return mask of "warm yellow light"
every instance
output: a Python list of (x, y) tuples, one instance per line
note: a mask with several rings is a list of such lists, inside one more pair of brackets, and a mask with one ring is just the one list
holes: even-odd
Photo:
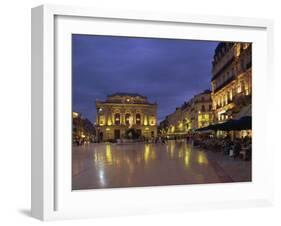
[(147, 144), (145, 145), (144, 158), (145, 162), (147, 162), (149, 160), (150, 148), (149, 144)]
[(111, 147), (108, 143), (106, 146), (106, 159), (109, 164), (112, 164), (112, 158)]
[(110, 127), (109, 129), (107, 126), (106, 131), (110, 131)]
[(183, 155), (183, 150), (181, 148), (178, 152), (178, 158), (181, 159)]
[(145, 130), (149, 130), (149, 127), (146, 127)]
[(100, 116), (99, 117), (99, 122), (101, 126), (103, 126), (105, 121), (105, 119), (104, 115)]
[(152, 160), (155, 160), (156, 158), (156, 154), (155, 149), (152, 149), (150, 156), (151, 161)]
[(73, 117), (73, 118), (77, 118), (79, 115), (79, 113), (75, 112), (72, 113)]
[(181, 121), (179, 124), (179, 128), (181, 131), (183, 127), (183, 123)]
[(189, 166), (190, 158), (190, 153), (191, 152), (187, 151), (185, 153), (184, 163), (185, 167), (188, 167)]
[(240, 84), (237, 89), (237, 93), (241, 93), (242, 89)]
[(148, 124), (147, 120), (147, 116), (145, 116), (144, 119), (144, 125), (146, 126)]
[(237, 58), (240, 54), (240, 44), (237, 44), (236, 49), (236, 56)]
[(198, 152), (198, 163), (201, 164), (207, 164), (208, 162), (208, 161), (204, 153), (205, 152)]
[(248, 84), (245, 84), (245, 94), (248, 95), (249, 95), (249, 89)]

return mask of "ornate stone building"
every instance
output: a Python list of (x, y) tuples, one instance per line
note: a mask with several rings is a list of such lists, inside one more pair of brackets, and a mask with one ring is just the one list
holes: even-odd
[(127, 129), (133, 128), (142, 136), (149, 138), (157, 136), (157, 104), (148, 102), (147, 97), (140, 95), (136, 93), (115, 93), (111, 95), (108, 95), (106, 101), (96, 101), (96, 111), (97, 109), (95, 128), (96, 126), (96, 133), (100, 141), (114, 140), (119, 139), (124, 137)]
[(185, 108), (184, 109), (185, 117), (186, 121), (189, 126), (189, 129), (194, 131), (196, 129), (208, 126), (209, 125), (213, 122), (212, 104), (211, 95), (211, 91), (209, 90), (205, 90), (205, 91), (200, 93), (196, 95), (190, 100), (189, 105)]
[(212, 75), (212, 103), (216, 122), (222, 122), (235, 117), (241, 110), (245, 106), (251, 104), (252, 80), (252, 48), (251, 43), (240, 43), (220, 42), (215, 51), (213, 62)]
[(162, 135), (166, 135), (170, 136), (177, 135), (183, 135), (200, 128), (207, 126), (213, 122), (212, 102), (211, 97), (211, 90), (206, 90), (198, 94), (188, 101), (184, 103), (181, 107), (176, 108), (176, 110), (165, 118), (165, 120), (160, 123), (160, 130)]
[(86, 118), (82, 117), (83, 116), (79, 113), (77, 112), (72, 112), (72, 136), (73, 142), (81, 140), (87, 141), (91, 141), (93, 138), (95, 134), (95, 129), (92, 123)]

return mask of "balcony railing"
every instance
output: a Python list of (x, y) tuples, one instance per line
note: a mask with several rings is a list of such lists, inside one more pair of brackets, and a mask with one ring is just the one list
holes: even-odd
[(229, 78), (219, 86), (214, 89), (214, 91), (215, 93), (231, 82), (236, 78), (233, 76), (232, 76)]
[(195, 103), (207, 103), (212, 101), (211, 98), (209, 99), (203, 99), (205, 100), (200, 99), (193, 102)]
[(232, 64), (234, 60), (234, 56), (232, 57), (218, 70), (213, 70), (213, 74), (212, 81), (218, 77), (228, 66)]

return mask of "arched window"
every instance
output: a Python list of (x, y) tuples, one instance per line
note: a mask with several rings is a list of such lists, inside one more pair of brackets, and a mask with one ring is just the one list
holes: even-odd
[(120, 114), (118, 113), (116, 113), (114, 119), (115, 125), (120, 125)]
[(130, 114), (128, 112), (125, 116), (125, 121), (126, 125), (129, 125)]
[(202, 105), (201, 110), (203, 112), (205, 112), (205, 105)]
[(136, 115), (136, 124), (139, 125), (141, 124), (141, 116), (138, 112)]

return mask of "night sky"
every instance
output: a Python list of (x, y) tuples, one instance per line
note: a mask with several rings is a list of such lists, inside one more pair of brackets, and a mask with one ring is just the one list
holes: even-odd
[(105, 100), (107, 95), (117, 92), (128, 92), (137, 93), (147, 96), (149, 101), (158, 103), (158, 122), (163, 120), (165, 116), (171, 113), (179, 106), (196, 94), (210, 88), (211, 72), (211, 64), (215, 48), (219, 42), (186, 40), (143, 38), (87, 35), (76, 35), (72, 35), (73, 93), (73, 110), (78, 112), (91, 121), (95, 123), (95, 99)]

